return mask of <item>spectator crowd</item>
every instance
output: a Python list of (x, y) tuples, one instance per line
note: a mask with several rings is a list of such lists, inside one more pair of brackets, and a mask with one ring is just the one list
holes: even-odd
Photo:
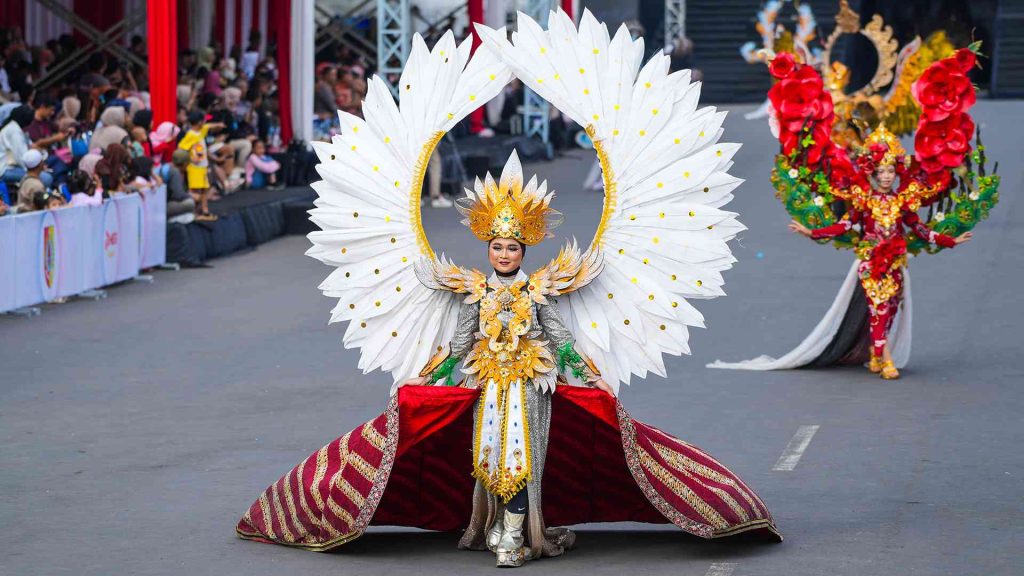
[[(216, 219), (209, 212), (209, 202), (244, 189), (283, 187), (281, 155), (288, 143), (281, 142), (277, 93), (278, 87), (273, 43), (263, 55), (258, 49), (260, 38), (254, 33), (245, 51), (237, 47), (227, 55), (217, 45), (179, 54), (178, 111), (176, 120), (154, 126), (150, 107), (146, 69), (101, 51), (93, 53), (77, 70), (53, 82), (47, 72), (80, 50), (73, 36), (65, 35), (39, 46), (28, 46), (17, 28), (0, 29), (0, 215), (102, 202), (106, 198), (167, 184), (168, 218), (183, 222), (199, 219)], [(131, 39), (130, 50), (145, 62), (146, 42), (137, 36)], [(357, 81), (346, 76), (354, 87), (345, 94), (350, 100), (360, 98)]]

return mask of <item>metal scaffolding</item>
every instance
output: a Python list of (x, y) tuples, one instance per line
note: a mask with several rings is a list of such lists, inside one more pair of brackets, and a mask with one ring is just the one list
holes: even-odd
[(685, 35), (686, 11), (686, 4), (685, 0), (665, 0), (664, 31), (664, 44), (667, 46), (673, 45), (676, 39), (682, 39)]
[(409, 55), (412, 30), (411, 24), (409, 0), (377, 0), (377, 40), (378, 74), (387, 84), (394, 96), (398, 98), (398, 91), (397, 84), (405, 63)]
[[(549, 103), (530, 89), (524, 87), (523, 120), (523, 133), (528, 137), (537, 136), (547, 145), (549, 158), (553, 154), (549, 142)], [(543, 27), (547, 27), (549, 13), (552, 7), (552, 0), (525, 0), (522, 11), (536, 21)]]

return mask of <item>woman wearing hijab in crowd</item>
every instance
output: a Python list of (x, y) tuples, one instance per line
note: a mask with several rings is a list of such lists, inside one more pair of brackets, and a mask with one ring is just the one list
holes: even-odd
[(176, 124), (166, 121), (160, 124), (155, 131), (149, 132), (149, 138), (152, 148), (152, 158), (162, 164), (170, 163), (173, 152), (177, 149), (177, 139), (181, 129)]
[(110, 106), (101, 114), (100, 119), (102, 126), (95, 131), (89, 143), (89, 150), (98, 150), (102, 152), (106, 150), (110, 144), (116, 143), (120, 144), (128, 137), (128, 133), (125, 128), (126, 124), (126, 113), (125, 109), (119, 106)]
[(78, 125), (78, 117), (81, 111), (82, 105), (80, 100), (77, 97), (69, 96), (62, 99), (61, 109), (56, 118), (55, 122), (59, 131), (65, 131)]
[(112, 143), (107, 147), (101, 160), (96, 164), (95, 172), (100, 178), (103, 188), (109, 193), (124, 192), (127, 173), (127, 167), (130, 161), (130, 155), (126, 148), (119, 143)]
[(102, 155), (92, 152), (90, 152), (84, 156), (79, 160), (78, 169), (85, 172), (91, 176), (95, 175), (98, 162), (102, 159)]

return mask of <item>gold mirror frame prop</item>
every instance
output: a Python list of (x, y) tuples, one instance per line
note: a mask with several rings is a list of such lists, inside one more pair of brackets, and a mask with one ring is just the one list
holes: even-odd
[[(840, 0), (840, 9), (835, 19), (836, 27), (826, 41), (821, 60), (821, 73), (826, 82), (826, 86), (833, 92), (833, 100), (866, 98), (878, 92), (893, 81), (894, 73), (898, 58), (898, 41), (894, 39), (892, 27), (885, 24), (881, 16), (876, 13), (868, 24), (862, 27), (860, 23), (860, 15), (849, 7), (847, 0)], [(878, 56), (878, 64), (874, 76), (866, 85), (849, 94), (843, 93), (843, 86), (838, 85), (833, 69), (832, 52), (838, 39), (849, 34), (858, 34), (868, 39), (876, 49)]]

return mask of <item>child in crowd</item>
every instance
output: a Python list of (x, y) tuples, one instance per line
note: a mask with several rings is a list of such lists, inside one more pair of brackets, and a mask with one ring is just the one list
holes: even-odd
[(173, 152), (178, 148), (178, 144), (177, 139), (181, 129), (176, 125), (170, 122), (165, 121), (160, 124), (155, 131), (150, 132), (149, 139), (152, 144), (153, 158), (160, 164), (165, 164), (171, 162)]
[(131, 169), (132, 180), (128, 183), (128, 187), (134, 190), (151, 190), (157, 187), (161, 184), (161, 180), (153, 171), (153, 160), (145, 156), (132, 158)]
[(45, 168), (46, 153), (34, 148), (29, 148), (22, 156), (21, 160), (26, 170), (26, 174), (19, 184), (18, 191), (18, 212), (27, 212), (40, 209), (34, 207), (34, 201), (37, 194), (45, 192), (46, 187), (40, 176)]
[(45, 191), (36, 192), (32, 199), (33, 205), (32, 209), (35, 211), (48, 210), (55, 210), (65, 206), (65, 199), (59, 192), (53, 191)]
[(263, 141), (258, 140), (253, 143), (253, 149), (246, 163), (245, 170), (246, 182), (250, 188), (257, 189), (268, 187), (272, 189), (277, 189), (283, 187), (278, 182), (276, 174), (281, 165), (266, 153), (266, 147)]
[(69, 205), (72, 207), (81, 206), (98, 206), (103, 204), (103, 191), (101, 186), (99, 177), (95, 175), (91, 176), (86, 172), (82, 170), (73, 170), (68, 177), (68, 186), (71, 193), (71, 200)]
[(210, 130), (223, 128), (223, 124), (205, 123), (205, 113), (200, 110), (196, 110), (188, 113), (188, 121), (189, 129), (179, 142), (178, 148), (190, 152), (190, 162), (186, 172), (189, 191), (197, 201), (198, 205), (197, 220), (217, 220), (209, 211), (208, 198), (210, 185), (208, 172), (209, 164), (206, 139)]
[(134, 158), (150, 156), (149, 149), (150, 148), (148, 135), (145, 129), (139, 126), (134, 126), (130, 133), (131, 140), (129, 150), (130, 154)]

